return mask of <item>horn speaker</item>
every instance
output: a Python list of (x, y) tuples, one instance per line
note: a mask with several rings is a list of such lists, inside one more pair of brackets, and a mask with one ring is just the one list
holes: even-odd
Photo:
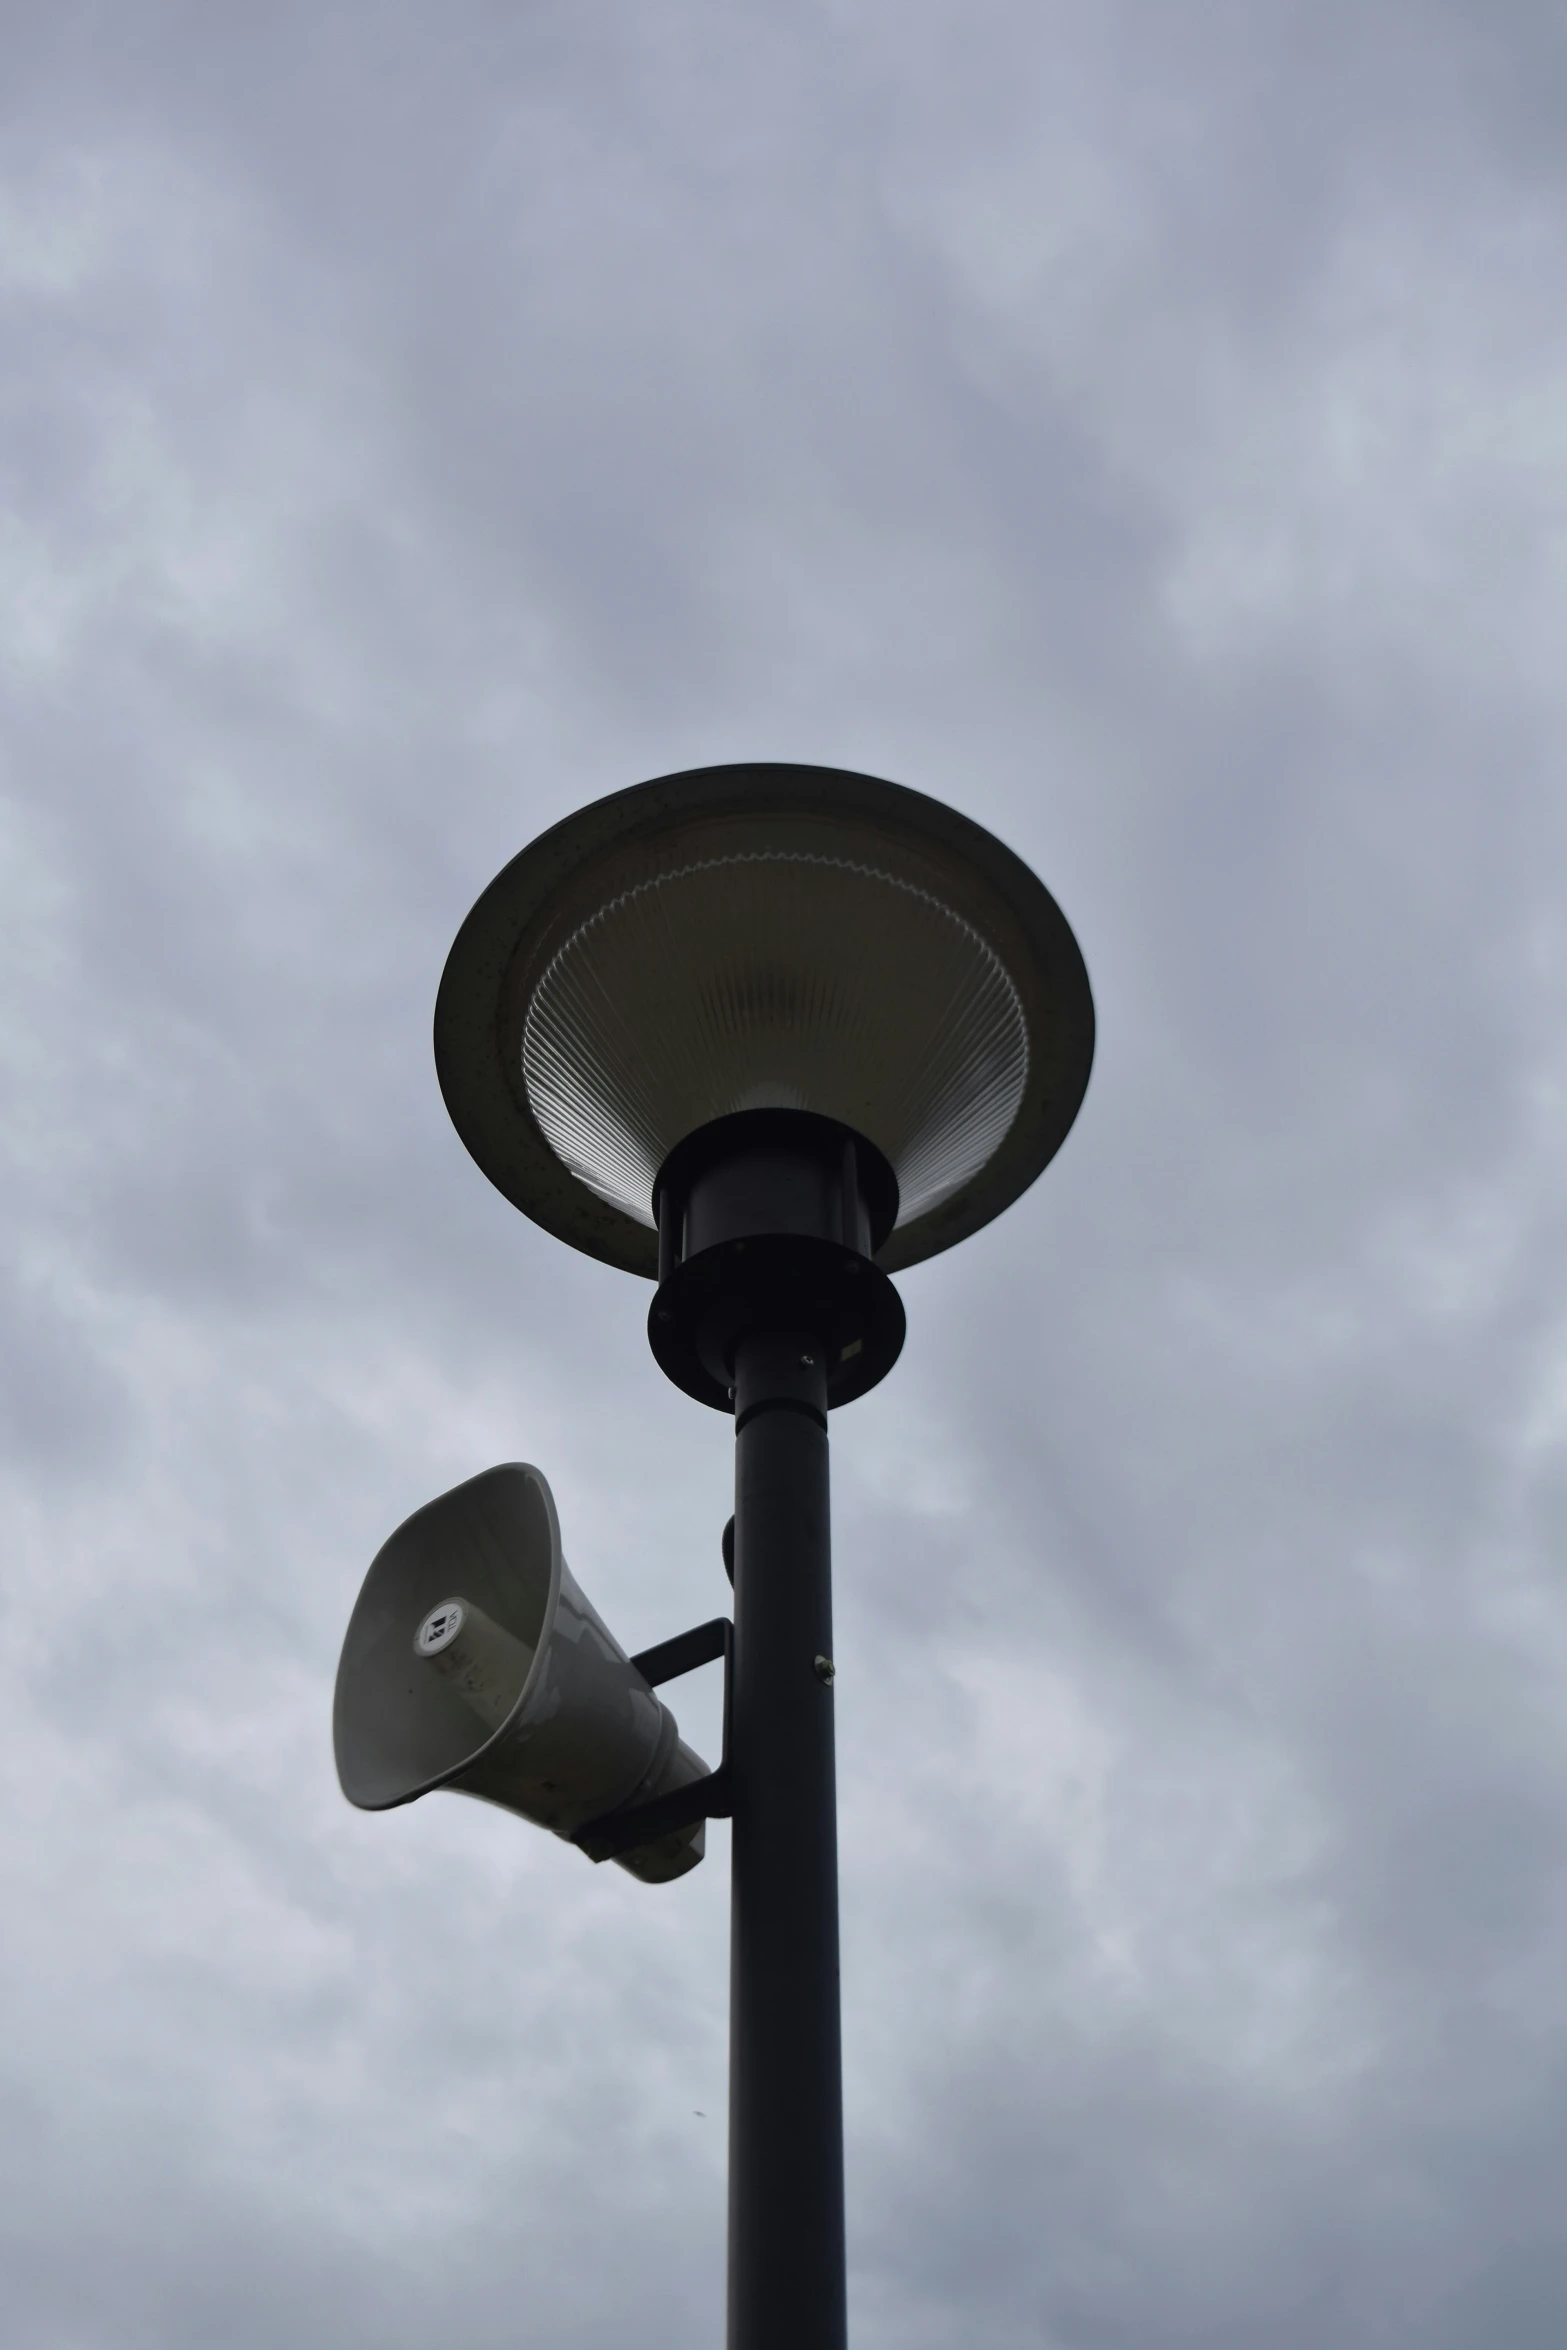
[[(563, 1561), (554, 1497), (538, 1469), (517, 1462), (492, 1468), (419, 1509), (392, 1534), (371, 1565), (348, 1626), (336, 1683), (333, 1741), (340, 1783), (347, 1798), (362, 1810), (388, 1810), (443, 1786), (499, 1805), (569, 1841), (583, 1825), (672, 1794), (706, 1777), (708, 1767), (680, 1739), (674, 1717), (598, 1616)], [(690, 1871), (703, 1857), (705, 1823), (700, 1818), (612, 1856), (644, 1882), (667, 1882)]]

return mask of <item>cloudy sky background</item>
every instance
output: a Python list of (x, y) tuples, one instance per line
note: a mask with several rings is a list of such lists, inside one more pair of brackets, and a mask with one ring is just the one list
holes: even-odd
[[(490, 874), (571, 807), (659, 771), (755, 755), (859, 765), (953, 800), (1037, 867), (1084, 943), (1102, 1024), (1089, 1103), (1057, 1165), (997, 1226), (903, 1281), (911, 1338), (895, 1378), (834, 1422), (852, 2317), (857, 2350), (1553, 2350), (1567, 2334), (1566, 1620), (1567, 1154), (1567, 34), (1547, 7), (940, 0), (174, 7), (10, 3), (0, 84), (0, 962), (2, 966), (0, 2267), (15, 2350), (500, 2350), (721, 2340), (727, 1874), (724, 1830), (692, 1880), (656, 1891), (454, 1797), (367, 1819), (338, 1796), (328, 1737), (337, 1643), (368, 1558), (409, 1509), (496, 1459), (531, 1458), (553, 1481), (573, 1568), (629, 1646), (719, 1609), (728, 1430), (662, 1382), (644, 1348), (645, 1291), (530, 1228), (467, 1162), (434, 1085), (428, 1022), (449, 939)], [(711, 1740), (717, 1693), (688, 1684), (682, 1723)]]

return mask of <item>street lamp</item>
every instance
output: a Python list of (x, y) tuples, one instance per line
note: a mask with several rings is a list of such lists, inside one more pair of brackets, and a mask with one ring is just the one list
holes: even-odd
[[(729, 2350), (840, 2350), (846, 2339), (827, 1416), (883, 1379), (902, 1347), (905, 1314), (889, 1274), (951, 1246), (1009, 1206), (1056, 1153), (1084, 1097), (1093, 1051), (1093, 1003), (1077, 942), (1046, 888), (1004, 845), (953, 809), (888, 782), (835, 769), (756, 764), (696, 770), (620, 792), (567, 818), (512, 861), (481, 896), (455, 939), (437, 998), (434, 1051), (447, 1110), (484, 1174), (529, 1217), (588, 1254), (657, 1281), (647, 1326), (654, 1356), (673, 1383), (735, 1421), (734, 1615), (628, 1660), (569, 1578), (544, 1479), (520, 1465), (489, 1472), (410, 1519), (373, 1565), (345, 1644), (335, 1719), (340, 1776), (351, 1800), (374, 1809), (446, 1784), (490, 1797), (656, 1882), (696, 1864), (705, 1817), (732, 1815)], [(724, 1755), (712, 1773), (684, 1746), (654, 1686), (721, 1654), (726, 1666)]]

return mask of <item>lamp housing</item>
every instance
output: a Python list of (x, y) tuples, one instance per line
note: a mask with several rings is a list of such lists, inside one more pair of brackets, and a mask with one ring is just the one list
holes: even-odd
[[(1006, 1208), (1054, 1156), (1082, 1101), (1093, 1053), (1094, 1009), (1082, 958), (1059, 907), (1026, 865), (984, 829), (941, 803), (881, 779), (832, 768), (760, 763), (700, 769), (635, 786), (569, 816), (516, 857), (481, 896), (458, 932), (441, 981), (434, 1022), (437, 1069), (447, 1107), (467, 1148), (504, 1195), (561, 1239), (624, 1270), (660, 1277), (660, 1198), (686, 1178), (685, 1146), (729, 1120), (767, 1112), (805, 1115), (851, 1135), (874, 1177), (864, 1199), (872, 1246), (838, 1240), (887, 1274), (948, 1247)], [(896, 1187), (892, 1221), (884, 1224), (885, 1168)], [(697, 1178), (686, 1206), (705, 1214)]]

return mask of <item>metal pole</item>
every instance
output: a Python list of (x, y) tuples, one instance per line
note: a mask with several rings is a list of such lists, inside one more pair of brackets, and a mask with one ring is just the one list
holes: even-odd
[(744, 1340), (736, 1359), (736, 1492), (734, 1566), (733, 1793), (728, 2350), (846, 2350), (846, 2314), (828, 1451), (824, 1349), (809, 1337), (768, 1336)]

